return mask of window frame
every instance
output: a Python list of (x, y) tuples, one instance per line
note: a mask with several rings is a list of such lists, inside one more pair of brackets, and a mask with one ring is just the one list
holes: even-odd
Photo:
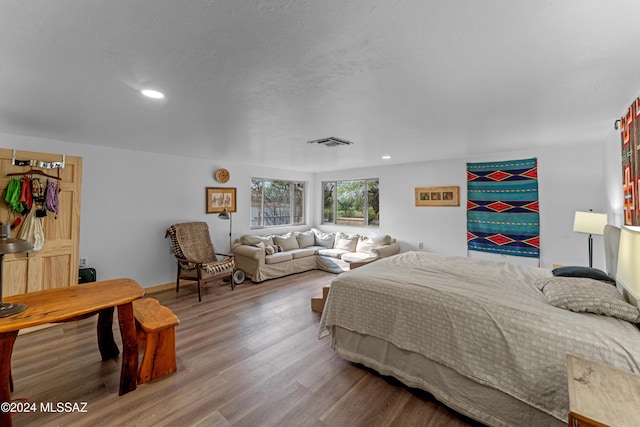
[[(307, 188), (306, 181), (273, 178), (251, 177), (250, 194), (250, 229), (260, 229), (306, 225), (306, 210)], [(264, 214), (264, 194), (265, 182), (286, 182), (289, 186), (289, 203), (288, 207), (289, 213), (289, 221), (287, 224), (265, 225), (264, 221), (266, 217)], [(254, 203), (253, 194), (254, 192), (253, 187), (255, 181), (261, 181), (261, 197), (259, 209), (260, 217), (260, 225), (254, 225), (254, 218), (253, 213)], [(302, 190), (302, 204), (301, 202), (302, 212), (300, 215), (301, 222), (293, 222), (296, 216), (296, 192), (297, 186), (301, 186)]]
[[(350, 225), (356, 227), (372, 227), (379, 228), (380, 224), (380, 219), (379, 208), (378, 211), (378, 224), (370, 224), (369, 213), (369, 188), (370, 182), (376, 182), (378, 190), (378, 208), (379, 206), (379, 188), (380, 182), (379, 178), (355, 178), (353, 179), (329, 180), (321, 181), (321, 224), (343, 225), (338, 223), (338, 189), (341, 182), (348, 182), (359, 181), (363, 183), (364, 192), (363, 197), (363, 212), (364, 216), (363, 221), (363, 225)], [(332, 197), (332, 203), (333, 207), (331, 215), (332, 215), (332, 220), (328, 221), (325, 218), (325, 209), (326, 191), (327, 184), (333, 184)]]

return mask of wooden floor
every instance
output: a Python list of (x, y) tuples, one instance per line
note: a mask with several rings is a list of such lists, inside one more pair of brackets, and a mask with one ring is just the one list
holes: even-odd
[[(203, 290), (203, 301), (198, 304), (195, 285), (181, 287), (179, 295), (172, 290), (153, 295), (177, 314), (181, 322), (176, 331), (178, 372), (146, 384), (124, 396), (117, 396), (121, 358), (101, 362), (95, 335), (96, 317), (18, 336), (13, 354), (14, 400), (20, 399), (36, 405), (36, 413), (13, 415), (13, 426), (100, 426), (154, 426), (158, 425), (247, 426), (459, 426), (478, 425), (442, 406), (426, 393), (409, 389), (394, 380), (343, 360), (330, 347), (330, 338), (317, 340), (319, 315), (310, 310), (310, 298), (319, 294), (335, 275), (318, 270), (256, 284), (248, 282), (231, 291), (228, 286), (217, 286)], [(76, 404), (78, 410), (86, 402), (85, 413), (42, 413), (41, 406), (50, 402), (55, 408), (58, 402)], [(114, 321), (115, 335), (121, 348), (117, 325)]]

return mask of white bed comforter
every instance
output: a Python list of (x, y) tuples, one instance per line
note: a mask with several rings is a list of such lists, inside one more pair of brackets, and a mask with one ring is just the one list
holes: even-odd
[(566, 353), (607, 363), (634, 372), (640, 372), (640, 332), (635, 325), (618, 319), (594, 314), (575, 313), (551, 306), (533, 283), (537, 278), (551, 276), (550, 270), (533, 268), (460, 257), (445, 257), (423, 252), (406, 252), (339, 275), (333, 282), (320, 324), (320, 337), (326, 336), (336, 326), (385, 340), (404, 350), (415, 352), (444, 365), (477, 382), (495, 388), (561, 420), (567, 420), (568, 408)]

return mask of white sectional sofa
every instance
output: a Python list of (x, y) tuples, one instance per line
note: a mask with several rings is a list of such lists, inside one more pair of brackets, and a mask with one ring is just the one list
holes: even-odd
[(236, 258), (236, 268), (243, 270), (248, 278), (255, 282), (261, 282), (265, 280), (314, 269), (320, 269), (338, 274), (349, 269), (349, 264), (353, 262), (367, 262), (399, 253), (401, 247), (393, 238), (387, 235), (370, 237), (357, 234), (335, 233), (325, 233), (315, 228), (304, 232), (289, 232), (285, 234), (260, 236), (254, 235), (243, 235), (232, 248)]

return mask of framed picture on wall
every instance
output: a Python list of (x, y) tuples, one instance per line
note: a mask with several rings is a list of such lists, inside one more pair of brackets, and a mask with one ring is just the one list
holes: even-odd
[(415, 206), (459, 206), (459, 186), (442, 186), (438, 187), (415, 187)]
[(236, 212), (236, 188), (208, 187), (206, 189), (206, 213), (221, 213), (225, 208), (229, 212)]

